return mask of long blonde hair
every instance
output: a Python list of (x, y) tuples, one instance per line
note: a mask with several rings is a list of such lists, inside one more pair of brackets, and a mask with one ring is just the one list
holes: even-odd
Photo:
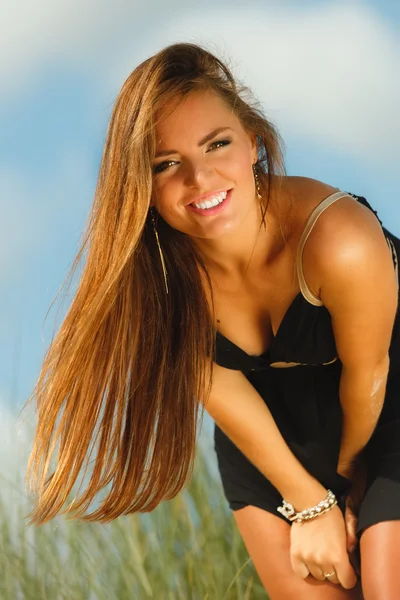
[[(39, 377), (25, 407), (35, 398), (38, 417), (33, 446), (28, 463), (26, 481), (37, 496), (28, 524), (42, 524), (60, 514), (73, 512), (83, 521), (108, 522), (123, 514), (152, 511), (161, 501), (175, 497), (192, 477), (198, 428), (210, 392), (215, 339), (214, 321), (206, 297), (205, 280), (212, 298), (211, 282), (206, 266), (190, 237), (171, 227), (159, 215), (157, 226), (168, 275), (169, 295), (165, 293), (164, 276), (149, 214), (155, 149), (155, 115), (172, 99), (199, 90), (210, 90), (217, 94), (235, 114), (247, 132), (257, 134), (260, 184), (263, 190), (264, 218), (271, 194), (285, 173), (280, 135), (244, 86), (239, 86), (227, 66), (203, 47), (189, 43), (177, 43), (163, 49), (140, 64), (125, 81), (117, 97), (109, 123), (93, 204), (78, 252), (62, 287), (71, 279), (85, 251), (86, 261), (76, 292), (66, 316), (45, 355)], [(93, 442), (99, 445), (87, 489), (64, 510), (63, 506), (75, 483)], [(99, 508), (89, 514), (83, 515), (96, 495), (111, 482), (112, 487)], [(51, 458), (58, 442), (59, 446), (55, 471), (48, 476)]]

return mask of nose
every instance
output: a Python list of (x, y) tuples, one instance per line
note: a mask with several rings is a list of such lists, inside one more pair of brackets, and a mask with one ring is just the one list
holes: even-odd
[(207, 189), (210, 181), (211, 181), (214, 175), (214, 169), (205, 161), (194, 165), (187, 165), (185, 172), (184, 182), (187, 187), (194, 187), (198, 188)]

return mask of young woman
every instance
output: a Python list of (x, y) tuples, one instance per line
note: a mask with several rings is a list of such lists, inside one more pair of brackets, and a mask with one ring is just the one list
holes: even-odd
[[(38, 424), (27, 474), (38, 497), (30, 523), (42, 524), (58, 514), (76, 481), (94, 437), (99, 447), (87, 490), (67, 508), (81, 517), (99, 490), (112, 481), (113, 486), (103, 504), (83, 520), (109, 521), (122, 514), (152, 510), (163, 500), (176, 496), (192, 473), (199, 413), (207, 410), (215, 422), (215, 447), (226, 497), (259, 576), (272, 599), (350, 599), (360, 597), (360, 579), (366, 599), (400, 597), (400, 581), (395, 568), (400, 552), (400, 383), (397, 256), (400, 241), (386, 230), (367, 200), (314, 180), (285, 174), (280, 136), (244, 87), (239, 87), (226, 65), (198, 45), (183, 43), (169, 46), (139, 65), (126, 80), (117, 98), (107, 134), (93, 207), (82, 246), (72, 266), (71, 275), (86, 248), (87, 259), (72, 306), (48, 351), (34, 392), (38, 406)], [(54, 472), (48, 476), (50, 459), (57, 442), (60, 446)], [(357, 583), (357, 554), (362, 562)]]

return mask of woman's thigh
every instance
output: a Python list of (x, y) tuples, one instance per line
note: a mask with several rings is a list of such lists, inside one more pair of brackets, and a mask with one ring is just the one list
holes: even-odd
[(394, 521), (386, 521), (375, 524), (368, 527), (362, 532), (360, 541), (361, 563), (361, 571), (365, 600), (379, 600), (383, 598), (386, 600), (397, 600), (400, 596), (400, 577), (398, 572), (400, 561), (400, 520)]
[(304, 580), (295, 575), (292, 569), (290, 561), (290, 525), (277, 516), (265, 510), (255, 506), (250, 505), (232, 512), (242, 538), (260, 579), (267, 592), (272, 600), (362, 600), (359, 584), (351, 590), (347, 590), (328, 581), (318, 581), (310, 575)]

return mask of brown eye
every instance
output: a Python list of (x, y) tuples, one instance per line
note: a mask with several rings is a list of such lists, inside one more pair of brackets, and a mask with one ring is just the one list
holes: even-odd
[[(170, 166), (177, 162), (178, 161), (164, 161), (158, 165), (153, 168), (153, 173), (156, 174), (165, 171)], [(215, 148), (216, 149), (218, 149), (218, 147), (223, 147), (230, 144), (232, 142), (229, 140), (220, 140), (213, 142), (210, 146), (210, 150)], [(217, 146), (220, 145), (222, 146)]]
[(230, 140), (220, 140), (215, 142), (209, 147), (211, 148), (216, 145), (218, 144), (222, 144), (222, 147), (231, 143)]
[(177, 161), (165, 161), (161, 163), (153, 168), (153, 173), (157, 174), (158, 173), (163, 171), (167, 169), (166, 168), (172, 164)]

